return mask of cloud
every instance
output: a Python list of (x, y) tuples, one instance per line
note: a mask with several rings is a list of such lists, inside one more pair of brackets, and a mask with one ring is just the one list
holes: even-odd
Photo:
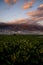
[(32, 24), (33, 22), (34, 21), (27, 18), (19, 18), (19, 19), (11, 21), (10, 20), (8, 24)]
[(42, 3), (39, 7), (43, 8), (43, 4)]
[(41, 4), (38, 9), (41, 10), (43, 10), (43, 4)]
[(9, 24), (19, 24), (25, 22), (25, 18), (20, 18), (16, 20), (9, 21)]
[(31, 8), (35, 1), (36, 0), (32, 0), (29, 2), (25, 2), (22, 8), (25, 9)]
[(43, 20), (43, 17), (38, 17), (40, 18), (32, 18), (32, 19), (34, 22)]
[(43, 4), (42, 4), (38, 6), (37, 10), (28, 12), (27, 14), (31, 19), (33, 22), (34, 23), (36, 23), (40, 21), (40, 24), (42, 20), (43, 22)]
[(18, 1), (16, 0), (4, 0), (4, 2), (10, 5), (14, 4)]
[(39, 11), (34, 11), (33, 13), (33, 11), (26, 14), (32, 17), (43, 17), (43, 11), (37, 10)]
[(43, 17), (43, 4), (42, 4), (36, 9), (38, 10), (32, 11), (27, 13), (28, 16), (33, 17), (37, 17), (35, 18), (39, 17)]
[(43, 17), (39, 17), (38, 19), (37, 17), (35, 21), (42, 21), (43, 19)]
[(31, 2), (26, 2), (23, 7), (23, 9), (27, 9), (31, 7), (33, 3)]
[(20, 24), (20, 23), (24, 23), (25, 22), (25, 18), (19, 18), (19, 19), (15, 21), (15, 23)]
[(34, 24), (38, 25), (36, 24), (43, 26), (43, 17), (40, 17), (33, 20), (34, 21), (33, 24)]

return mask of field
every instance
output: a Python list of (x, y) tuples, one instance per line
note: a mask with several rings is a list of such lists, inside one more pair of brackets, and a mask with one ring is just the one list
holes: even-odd
[(39, 65), (37, 64), (42, 65), (43, 65), (43, 36), (41, 35), (0, 35), (0, 65), (19, 65), (17, 64), (24, 65), (33, 65), (31, 64), (35, 65)]

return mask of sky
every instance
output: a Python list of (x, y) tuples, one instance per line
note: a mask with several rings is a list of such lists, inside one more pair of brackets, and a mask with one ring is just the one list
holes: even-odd
[[(43, 0), (0, 0), (0, 22), (6, 22), (4, 23), (9, 22), (10, 22), (18, 20), (26, 19), (26, 18), (30, 19), (34, 21), (38, 20), (42, 20), (43, 22)], [(40, 23), (40, 22), (39, 21), (39, 23)]]

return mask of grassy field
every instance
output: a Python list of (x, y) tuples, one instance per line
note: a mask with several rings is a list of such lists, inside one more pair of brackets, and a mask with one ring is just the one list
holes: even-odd
[(39, 65), (37, 64), (42, 65), (43, 65), (43, 36), (41, 35), (0, 35), (0, 62), (1, 60), (0, 65), (19, 65), (17, 64), (24, 65), (33, 65), (31, 64), (35, 65)]

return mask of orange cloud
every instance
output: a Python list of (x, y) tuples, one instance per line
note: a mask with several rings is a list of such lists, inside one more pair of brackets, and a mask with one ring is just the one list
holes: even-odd
[(22, 8), (25, 9), (31, 8), (33, 4), (35, 1), (36, 0), (32, 0), (29, 2), (25, 2)]
[(16, 0), (4, 0), (4, 2), (10, 5), (14, 4), (18, 1)]
[(40, 17), (35, 19), (37, 20), (35, 21), (39, 20), (39, 21), (43, 20), (43, 17)]
[(25, 18), (19, 18), (19, 19), (15, 21), (15, 23), (19, 24), (24, 22), (25, 20)]
[(42, 4), (38, 7), (43, 7), (43, 4)]
[(36, 9), (38, 10), (32, 11), (27, 13), (28, 16), (35, 17), (43, 17), (43, 5), (42, 4)]
[(10, 2), (10, 0), (4, 0), (5, 3), (9, 4)]
[(24, 20), (26, 18), (20, 18), (17, 20)]
[(43, 10), (43, 4), (41, 4), (38, 9), (41, 10)]
[(32, 18), (33, 22), (35, 22), (39, 20), (39, 21), (43, 20), (43, 17), (35, 18), (34, 17)]
[(33, 3), (32, 2), (28, 2), (24, 4), (23, 9), (27, 9), (30, 8)]
[(28, 12), (27, 14), (31, 19), (32, 20), (34, 21), (32, 22), (40, 21), (40, 23), (42, 19), (43, 21), (43, 4), (39, 5), (40, 6), (36, 9), (38, 10)]
[(14, 3), (18, 2), (16, 1), (18, 0), (13, 0)]
[(14, 24), (12, 23), (16, 24), (19, 24), (25, 22), (25, 18), (18, 18), (20, 19), (10, 21), (9, 24)]
[(37, 11), (32, 11), (28, 13), (27, 14), (27, 15), (32, 16), (38, 17), (39, 15), (39, 17), (42, 16), (43, 16), (42, 13), (43, 15), (43, 11), (39, 11), (41, 10)]

